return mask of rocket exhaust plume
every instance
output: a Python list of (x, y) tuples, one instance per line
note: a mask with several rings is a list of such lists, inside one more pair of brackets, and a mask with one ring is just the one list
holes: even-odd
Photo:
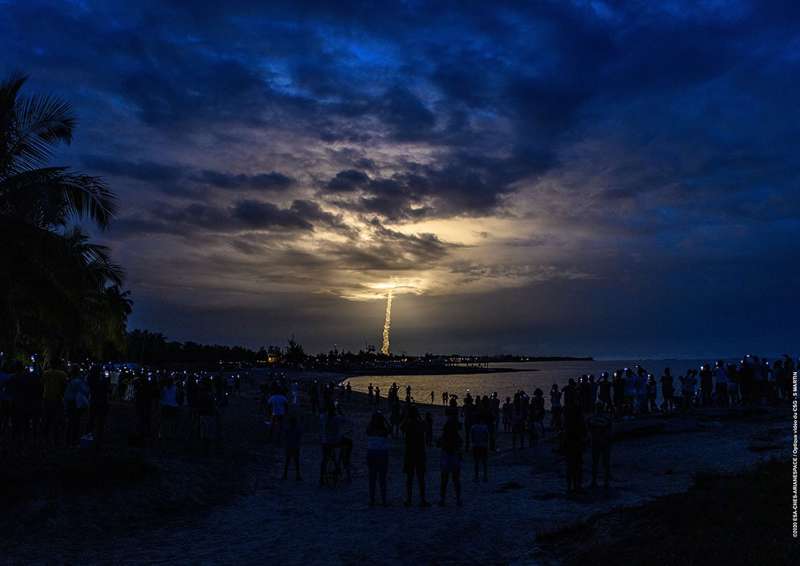
[(390, 337), (391, 317), (391, 313), (393, 294), (393, 289), (390, 288), (388, 291), (386, 307), (384, 328), (383, 329), (383, 341), (381, 349), (381, 353), (388, 356), (390, 352)]

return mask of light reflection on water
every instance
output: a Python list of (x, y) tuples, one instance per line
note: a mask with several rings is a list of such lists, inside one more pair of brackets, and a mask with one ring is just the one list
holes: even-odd
[(569, 378), (576, 378), (584, 374), (594, 374), (597, 380), (603, 371), (611, 373), (615, 370), (640, 364), (659, 381), (658, 394), (660, 401), (661, 395), (660, 378), (665, 367), (670, 367), (675, 380), (675, 391), (681, 390), (678, 378), (691, 368), (699, 369), (702, 363), (712, 364), (717, 360), (689, 360), (665, 359), (661, 360), (616, 360), (549, 362), (530, 362), (494, 364), (490, 366), (527, 370), (503, 373), (478, 374), (367, 376), (354, 377), (349, 380), (354, 390), (366, 393), (369, 383), (379, 387), (384, 398), (392, 383), (396, 382), (401, 388), (401, 399), (405, 398), (405, 386), (412, 385), (412, 395), (417, 402), (430, 403), (430, 392), (434, 392), (435, 404), (441, 403), (441, 394), (445, 391), (463, 398), (468, 389), (473, 395), (489, 395), (496, 391), (501, 399), (512, 396), (519, 388), (530, 394), (538, 387), (544, 391), (547, 406), (549, 406), (549, 391), (553, 383), (557, 383), (560, 387), (567, 384)]

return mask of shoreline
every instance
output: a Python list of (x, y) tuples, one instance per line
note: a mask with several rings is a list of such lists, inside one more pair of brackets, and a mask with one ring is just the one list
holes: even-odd
[(381, 376), (379, 377), (392, 376), (428, 376), (451, 375), (464, 375), (521, 372), (539, 371), (538, 369), (508, 368), (503, 367), (495, 368), (463, 367), (438, 367), (436, 368), (379, 368), (359, 370), (350, 370), (341, 372), (347, 377)]

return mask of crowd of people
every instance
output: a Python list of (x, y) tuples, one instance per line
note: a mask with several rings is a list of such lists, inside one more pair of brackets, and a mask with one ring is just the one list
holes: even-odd
[[(412, 505), (415, 493), (421, 506), (429, 506), (426, 484), (429, 451), (439, 449), (439, 505), (445, 505), (450, 487), (458, 505), (462, 502), (461, 476), (464, 454), (471, 454), (474, 482), (489, 481), (489, 456), (497, 451), (498, 436), (509, 435), (513, 454), (537, 445), (547, 433), (553, 436), (565, 462), (568, 493), (583, 490), (583, 454), (590, 446), (593, 487), (601, 474), (605, 487), (609, 486), (614, 422), (644, 415), (682, 413), (701, 408), (779, 404), (792, 398), (792, 375), (797, 365), (789, 355), (771, 362), (756, 356), (746, 356), (737, 363), (705, 363), (676, 377), (665, 367), (659, 378), (640, 366), (569, 379), (566, 385), (553, 384), (549, 392), (550, 411), (547, 419), (545, 392), (537, 388), (529, 395), (521, 389), (501, 402), (499, 394), (483, 395), (442, 393), (440, 408), (434, 391), (423, 395), (431, 404), (416, 402), (410, 385), (391, 384), (385, 393), (371, 383), (366, 390), (370, 413), (365, 432), (370, 505), (386, 503), (390, 448), (402, 443), (406, 505)], [(218, 370), (160, 369), (51, 360), (45, 369), (35, 356), (26, 364), (14, 359), (4, 362), (0, 371), (0, 444), (5, 452), (23, 452), (29, 447), (87, 446), (99, 450), (106, 444), (106, 428), (113, 402), (130, 404), (135, 410), (135, 431), (127, 442), (142, 447), (162, 439), (193, 438), (206, 450), (222, 441), (224, 407), (241, 389), (242, 373)], [(319, 480), (322, 486), (350, 480), (356, 421), (346, 413), (354, 394), (349, 382), (290, 379), (275, 373), (260, 384), (258, 411), (264, 417), (267, 440), (284, 448), (283, 479), (293, 468), (295, 480), (301, 480), (301, 452), (306, 432), (318, 432), (320, 449)], [(189, 431), (178, 432), (180, 414), (190, 414)], [(444, 414), (444, 425), (434, 431), (436, 413)]]
[(5, 453), (23, 453), (31, 449), (79, 446), (100, 450), (105, 446), (109, 415), (115, 403), (133, 406), (135, 414), (135, 431), (127, 437), (130, 445), (147, 446), (161, 440), (177, 438), (180, 411), (185, 407), (190, 417), (189, 439), (197, 438), (207, 451), (212, 443), (222, 440), (222, 410), (230, 395), (239, 392), (242, 377), (240, 373), (219, 371), (147, 369), (135, 366), (94, 363), (67, 363), (59, 359), (50, 360), (45, 370), (36, 356), (32, 356), (27, 364), (17, 359), (7, 360), (0, 367), (0, 445)]
[[(415, 489), (421, 506), (429, 506), (426, 485), (427, 453), (435, 446), (439, 452), (439, 503), (444, 506), (451, 484), (457, 505), (461, 504), (461, 471), (465, 454), (471, 454), (475, 482), (487, 481), (489, 473), (489, 455), (496, 451), (498, 434), (509, 434), (513, 453), (537, 445), (547, 432), (553, 436), (564, 459), (568, 494), (584, 490), (583, 457), (588, 447), (591, 458), (591, 487), (596, 486), (599, 478), (607, 488), (611, 478), (611, 452), (615, 422), (652, 414), (684, 413), (700, 408), (778, 404), (791, 398), (792, 373), (797, 365), (789, 356), (769, 362), (763, 358), (748, 355), (737, 363), (718, 361), (712, 364), (705, 363), (676, 377), (665, 367), (658, 379), (641, 365), (595, 375), (588, 374), (569, 379), (566, 385), (553, 384), (548, 394), (550, 409), (547, 419), (545, 392), (537, 388), (529, 395), (521, 389), (502, 403), (497, 394), (475, 396), (468, 390), (463, 398), (448, 392), (441, 393), (442, 409), (435, 409), (436, 392), (424, 393), (430, 404), (416, 403), (410, 385), (405, 385), (404, 394), (396, 382), (382, 394), (380, 386), (369, 383), (366, 400), (373, 411), (366, 426), (366, 449), (370, 506), (378, 499), (385, 505), (390, 448), (393, 440), (402, 440), (405, 505), (412, 505)], [(325, 485), (329, 466), (350, 478), (350, 456), (353, 449), (352, 420), (345, 416), (340, 399), (349, 399), (352, 392), (349, 384), (315, 383), (306, 385), (313, 415), (318, 415), (321, 447), (320, 484)], [(286, 452), (284, 478), (292, 461), (296, 464), (296, 476), (300, 479), (298, 452), (302, 437), (297, 418), (290, 417), (291, 422), (285, 438)], [(281, 418), (285, 409), (280, 384), (268, 403)], [(445, 420), (439, 431), (434, 431), (433, 413), (443, 409)]]

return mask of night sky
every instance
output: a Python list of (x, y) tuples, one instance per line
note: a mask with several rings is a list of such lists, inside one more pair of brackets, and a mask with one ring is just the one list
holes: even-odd
[(79, 120), (75, 141), (54, 160), (106, 178), (120, 198), (120, 215), (109, 233), (95, 235), (113, 247), (115, 259), (126, 268), (136, 308), (129, 325), (163, 332), (175, 339), (250, 345), (283, 344), (291, 332), (311, 351), (379, 345), (387, 286), (395, 286), (392, 343), (394, 352), (553, 353), (616, 356), (774, 355), (798, 349), (800, 317), (797, 294), (800, 252), (800, 2), (529, 2), (528, 8), (502, 3), (261, 2), (93, 1), (0, 1), (0, 73), (29, 73), (28, 92), (50, 92), (71, 101)]

